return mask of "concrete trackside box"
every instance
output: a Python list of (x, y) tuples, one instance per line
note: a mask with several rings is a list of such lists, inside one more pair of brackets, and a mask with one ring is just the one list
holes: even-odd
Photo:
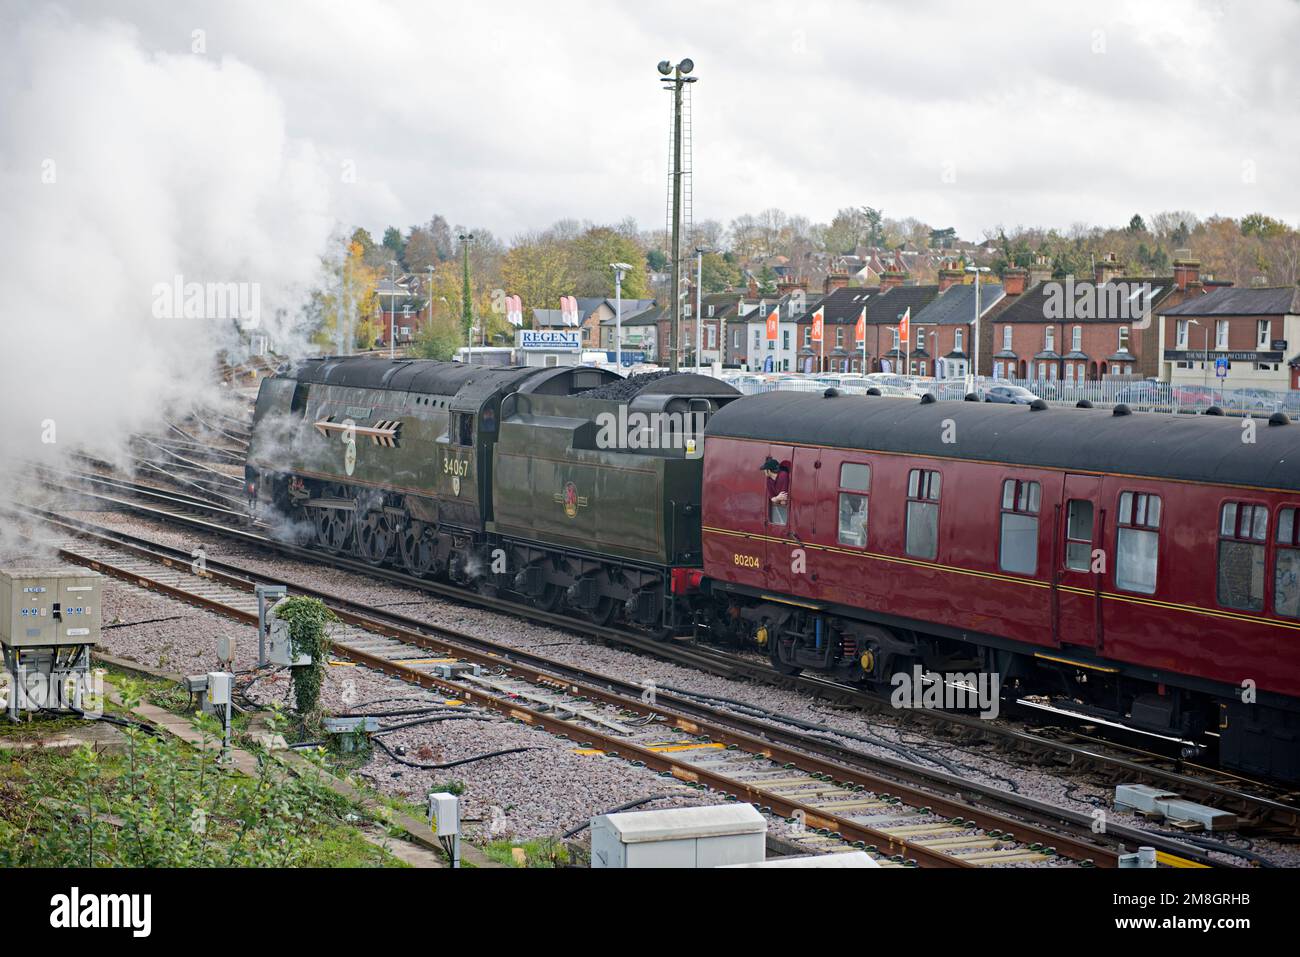
[(760, 862), (764, 859), (766, 839), (766, 820), (750, 804), (736, 803), (716, 806), (698, 806), (649, 811), (614, 813), (593, 818), (591, 825), (592, 868), (708, 868), (726, 865)]
[(13, 648), (96, 644), (100, 635), (101, 623), (102, 575), (85, 568), (68, 565), (10, 565), (0, 567), (0, 644)]

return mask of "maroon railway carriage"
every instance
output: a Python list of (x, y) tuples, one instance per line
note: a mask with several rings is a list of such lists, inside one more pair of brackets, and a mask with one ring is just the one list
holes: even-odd
[[(982, 669), (999, 674), (1004, 694), (1057, 696), (1093, 714), (1193, 740), (1218, 737), (1222, 764), (1281, 778), (1300, 778), (1300, 426), (1208, 416), (1180, 416), (1072, 409), (773, 392), (736, 401), (714, 414), (707, 431), (702, 515), (705, 583), (713, 598), (708, 628), (733, 639), (758, 641), (781, 670), (808, 668), (883, 685), (917, 665), (942, 672)], [(790, 466), (789, 508), (771, 508), (762, 465), (769, 456)]]

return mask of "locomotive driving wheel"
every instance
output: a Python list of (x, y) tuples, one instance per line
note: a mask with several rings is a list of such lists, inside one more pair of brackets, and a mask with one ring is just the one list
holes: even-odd
[[(351, 509), (313, 506), (313, 522), (315, 527), (317, 544), (324, 550), (334, 553), (342, 552), (348, 547), (354, 528), (354, 513)], [(346, 498), (345, 491), (341, 486), (331, 485), (322, 490), (322, 498)]]
[(437, 561), (436, 544), (436, 537), (431, 526), (423, 522), (407, 519), (397, 532), (398, 545), (403, 564), (407, 572), (416, 577), (428, 576), (434, 569)]
[(356, 529), (358, 549), (362, 557), (371, 564), (380, 565), (386, 561), (396, 545), (398, 537), (397, 529), (391, 517), (380, 508), (366, 510), (358, 520)]

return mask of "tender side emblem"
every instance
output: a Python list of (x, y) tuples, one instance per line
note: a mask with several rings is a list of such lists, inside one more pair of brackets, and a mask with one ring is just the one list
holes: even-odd
[(563, 495), (563, 501), (565, 514), (570, 518), (576, 517), (578, 506), (578, 497), (576, 487), (573, 482), (569, 482), (564, 486)]

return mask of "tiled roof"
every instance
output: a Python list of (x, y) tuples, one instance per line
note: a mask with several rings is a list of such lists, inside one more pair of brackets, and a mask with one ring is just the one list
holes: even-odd
[[(1095, 296), (1093, 316), (1075, 318), (1070, 315), (1071, 306), (1067, 292), (1070, 287), (1065, 281), (1052, 280), (1034, 285), (1009, 306), (997, 313), (997, 323), (1018, 322), (1035, 323), (1062, 322), (1085, 324), (1091, 322), (1126, 322), (1138, 318), (1135, 311), (1127, 314), (1122, 311), (1111, 314), (1112, 298), (1123, 311), (1144, 283), (1150, 287), (1151, 297), (1148, 303), (1155, 312), (1159, 305), (1174, 289), (1172, 278), (1126, 277), (1104, 284), (1106, 292)], [(1097, 286), (1090, 280), (1074, 280), (1075, 299), (1084, 288)], [(1052, 297), (1059, 297), (1066, 308), (1065, 316), (1053, 316), (1055, 303), (1051, 303)], [(1119, 291), (1128, 295), (1112, 296), (1108, 290), (1122, 284), (1127, 288)]]
[[(975, 286), (971, 284), (952, 286), (918, 312), (914, 312), (911, 320), (918, 325), (967, 325), (974, 319), (975, 297)], [(981, 282), (980, 291), (981, 316), (986, 314), (1006, 296), (1001, 284)]]
[(1260, 288), (1238, 287), (1219, 288), (1202, 296), (1188, 300), (1162, 313), (1172, 316), (1215, 316), (1300, 314), (1300, 288), (1292, 286)]

